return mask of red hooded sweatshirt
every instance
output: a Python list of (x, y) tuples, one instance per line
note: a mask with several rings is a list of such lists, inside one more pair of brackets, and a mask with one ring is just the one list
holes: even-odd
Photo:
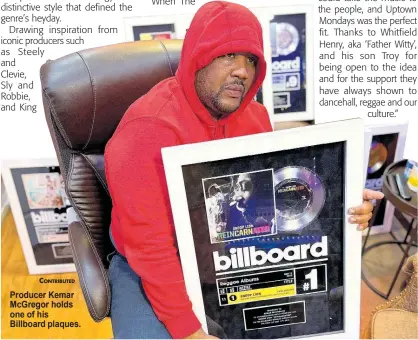
[[(179, 67), (175, 76), (162, 81), (130, 106), (105, 149), (105, 167), (108, 184), (113, 204), (111, 230), (116, 247), (120, 253), (126, 257), (129, 264), (142, 280), (144, 289), (158, 318), (162, 321), (173, 338), (183, 338), (197, 331), (201, 326), (192, 309), (191, 303), (186, 291), (176, 244), (175, 233), (160, 148), (171, 146), (273, 131), (266, 108), (252, 99), (265, 78), (266, 66), (263, 51), (262, 30), (257, 18), (245, 7), (227, 2), (217, 1), (203, 5), (197, 12), (185, 37)], [(217, 57), (234, 52), (248, 52), (258, 57), (256, 76), (253, 86), (249, 90), (239, 109), (226, 118), (215, 120), (199, 100), (194, 85), (196, 71), (204, 67)]]

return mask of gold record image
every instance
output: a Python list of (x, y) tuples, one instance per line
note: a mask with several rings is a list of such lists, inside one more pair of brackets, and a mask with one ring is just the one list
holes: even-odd
[(386, 161), (387, 160), (388, 152), (386, 148), (382, 143), (373, 141), (371, 146), (368, 165), (368, 174), (372, 174), (376, 172), (380, 169), (382, 168)]

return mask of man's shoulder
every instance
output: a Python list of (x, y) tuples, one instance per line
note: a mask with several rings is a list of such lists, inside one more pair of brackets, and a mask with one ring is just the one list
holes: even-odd
[(262, 112), (267, 114), (267, 110), (265, 106), (262, 104), (254, 100), (252, 100), (248, 105), (247, 107), (250, 111), (255, 112), (257, 113)]
[(168, 78), (155, 86), (146, 94), (139, 98), (131, 104), (123, 116), (113, 135), (107, 144), (106, 149), (116, 141), (123, 144), (129, 144), (130, 141), (135, 144), (137, 139), (144, 135), (151, 134), (157, 131), (161, 132), (163, 131), (172, 130), (168, 120), (163, 118), (179, 110), (178, 104), (174, 93), (179, 84), (174, 79)]
[(173, 77), (162, 81), (149, 90), (146, 94), (140, 97), (131, 104), (123, 116), (115, 132), (115, 135), (121, 131), (127, 125), (131, 125), (140, 124), (144, 121), (151, 122), (158, 124), (164, 121), (163, 117), (171, 114), (175, 114), (175, 112), (180, 110), (179, 107), (178, 101), (174, 93), (179, 90), (179, 86), (175, 78)]
[(264, 105), (254, 100), (252, 100), (247, 107), (246, 110), (248, 113), (257, 119), (261, 119), (260, 118), (264, 119), (268, 119), (269, 117), (268, 111)]
[(263, 131), (271, 131), (272, 128), (269, 114), (265, 106), (258, 102), (254, 100), (252, 100), (248, 105), (246, 108), (245, 119), (253, 124), (257, 124), (261, 127)]
[(153, 87), (144, 95), (139, 98), (133, 103), (131, 105), (124, 116), (124, 120), (128, 120), (139, 117), (155, 117), (161, 114), (161, 111), (166, 109), (168, 105), (171, 110), (175, 109), (177, 101), (175, 94), (175, 92), (179, 90), (179, 85), (175, 78), (171, 77), (160, 82)]

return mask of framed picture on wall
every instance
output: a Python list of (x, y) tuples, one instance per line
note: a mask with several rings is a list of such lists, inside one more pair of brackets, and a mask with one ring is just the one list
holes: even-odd
[(172, 39), (176, 39), (174, 24), (162, 24), (160, 25), (147, 25), (135, 26), (133, 27), (134, 39), (135, 41), (142, 40), (154, 40), (161, 39), (159, 40)]
[(309, 336), (321, 338), (332, 333), (332, 338), (355, 338), (359, 335), (361, 244), (361, 234), (348, 222), (347, 209), (362, 203), (363, 183), (363, 122), (356, 119), (228, 139), (164, 148), (162, 153), (182, 266), (187, 290), (195, 311), (205, 330), (212, 334), (223, 334), (228, 338), (283, 338)]
[(267, 71), (266, 78), (263, 84), (263, 92), (264, 104), (270, 113), (273, 122), (314, 120), (313, 105), (313, 23), (313, 6), (296, 5), (292, 6), (257, 8), (253, 10), (258, 17), (263, 26), (265, 50), (267, 61)]
[[(401, 124), (383, 125), (367, 125), (365, 129), (368, 136), (366, 140), (370, 143), (364, 147), (368, 155), (368, 159), (365, 165), (366, 180), (365, 181), (365, 188), (381, 191), (383, 186), (383, 175), (387, 167), (391, 164), (403, 159), (408, 123), (399, 123)], [(371, 235), (390, 232), (392, 227), (394, 212), (394, 208), (391, 203), (386, 201), (381, 203), (374, 225), (371, 230)]]
[(176, 15), (175, 18), (172, 16), (143, 16), (124, 18), (125, 33), (126, 41), (151, 40), (180, 39), (184, 39), (185, 34), (193, 16), (187, 15)]
[(75, 272), (75, 268), (68, 236), (68, 226), (66, 210), (70, 205), (65, 191), (64, 184), (57, 161), (53, 159), (35, 159), (37, 160), (11, 161), (3, 161), (2, 166), (2, 174), (11, 209), (14, 219), (28, 269), (29, 274), (39, 274), (69, 272)]

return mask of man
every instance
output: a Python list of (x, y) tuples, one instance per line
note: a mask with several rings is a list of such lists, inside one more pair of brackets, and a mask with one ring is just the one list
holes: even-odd
[[(216, 1), (204, 5), (198, 10), (185, 37), (180, 64), (175, 76), (161, 82), (130, 106), (108, 144), (105, 153), (106, 175), (113, 203), (111, 235), (118, 253), (112, 258), (109, 270), (109, 278), (112, 289), (111, 318), (115, 338), (214, 338), (205, 334), (194, 312), (186, 290), (176, 246), (175, 234), (161, 154), (161, 148), (171, 146), (273, 131), (266, 108), (252, 100), (265, 77), (266, 67), (263, 51), (262, 30), (257, 18), (243, 6), (220, 1)], [(364, 227), (371, 216), (372, 205), (367, 202), (356, 209), (354, 222)], [(381, 195), (369, 192), (364, 199), (381, 198)]]

